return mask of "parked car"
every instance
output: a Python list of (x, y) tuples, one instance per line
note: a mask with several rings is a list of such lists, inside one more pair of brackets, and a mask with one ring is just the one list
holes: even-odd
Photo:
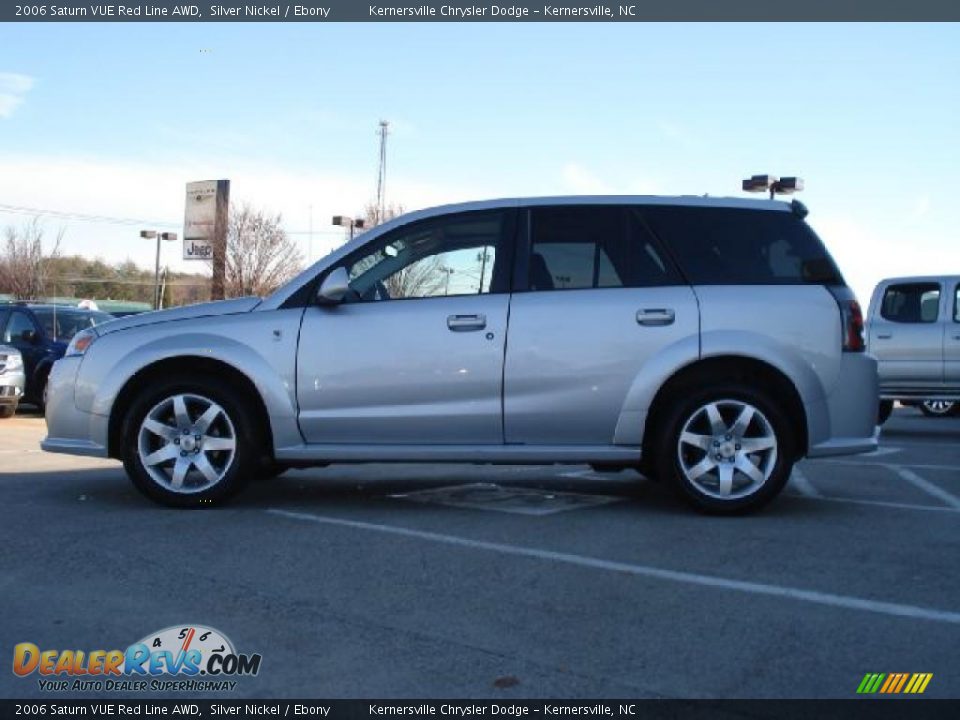
[(76, 334), (97, 324), (113, 319), (110, 314), (73, 307), (48, 304), (36, 304), (16, 303), (0, 305), (0, 343), (15, 347), (22, 354), (26, 383), (23, 400), (38, 405), (43, 406), (48, 375), (54, 362), (62, 357), (69, 343)]
[(924, 415), (943, 416), (953, 414), (960, 399), (960, 275), (893, 278), (882, 280), (873, 292), (868, 312), (868, 349), (879, 361), (881, 404), (878, 418), (881, 424), (890, 416), (894, 401), (919, 406)]
[(0, 345), (0, 418), (6, 419), (11, 417), (15, 414), (19, 401), (23, 394), (26, 384), (22, 357), (19, 351), (13, 347)]
[(603, 469), (635, 467), (670, 482), (687, 500), (706, 512), (729, 513), (757, 509), (781, 491), (796, 459), (873, 451), (878, 389), (875, 359), (865, 353), (860, 309), (826, 249), (804, 220), (805, 208), (796, 203), (708, 198), (580, 197), (486, 201), (419, 211), (379, 226), (327, 256), (269, 297), (237, 299), (124, 318), (78, 333), (50, 376), (45, 450), (122, 459), (133, 484), (152, 499), (176, 506), (205, 506), (227, 499), (255, 473), (338, 462), (588, 463)]

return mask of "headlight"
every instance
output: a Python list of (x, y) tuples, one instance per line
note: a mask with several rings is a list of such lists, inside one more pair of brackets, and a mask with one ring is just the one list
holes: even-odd
[(91, 329), (87, 329), (77, 333), (70, 342), (65, 352), (65, 356), (76, 356), (83, 355), (89, 347), (98, 337), (95, 331)]
[(3, 367), (5, 371), (16, 371), (22, 369), (23, 365), (22, 357), (20, 353), (13, 353), (15, 354), (6, 355), (6, 358)]

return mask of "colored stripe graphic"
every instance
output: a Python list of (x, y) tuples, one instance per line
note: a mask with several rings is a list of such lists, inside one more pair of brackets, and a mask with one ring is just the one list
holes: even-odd
[(856, 691), (859, 694), (873, 694), (877, 693), (886, 694), (923, 694), (932, 679), (933, 673), (866, 673)]

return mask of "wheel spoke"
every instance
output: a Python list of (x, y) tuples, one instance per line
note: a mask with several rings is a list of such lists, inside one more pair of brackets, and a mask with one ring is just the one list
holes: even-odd
[(180, 489), (192, 463), (190, 459), (185, 457), (179, 457), (176, 462), (171, 479), (171, 484), (174, 489)]
[(236, 445), (235, 438), (210, 436), (204, 436), (202, 442), (202, 447), (204, 451), (214, 451), (233, 450)]
[(717, 462), (709, 455), (705, 457), (697, 464), (686, 471), (687, 476), (691, 481), (695, 480), (705, 473), (713, 469), (717, 466)]
[(222, 410), (218, 405), (212, 404), (195, 422), (193, 427), (197, 434), (205, 434), (210, 426), (220, 414)]
[(711, 448), (713, 440), (712, 436), (702, 435), (685, 431), (681, 434), (680, 441), (681, 443), (691, 445), (700, 449), (707, 450)]
[(151, 453), (143, 458), (144, 465), (153, 466), (178, 457), (179, 451), (176, 445), (170, 443)]
[(719, 477), (719, 491), (721, 496), (727, 497), (731, 494), (734, 469), (733, 465), (728, 463), (720, 464), (718, 473)]
[(777, 445), (775, 438), (770, 436), (751, 438), (743, 438), (740, 442), (742, 452), (747, 453), (755, 453), (773, 448)]
[(741, 455), (736, 458), (735, 467), (750, 478), (753, 483), (760, 484), (764, 482), (765, 478), (763, 472), (756, 466), (744, 455)]
[(711, 426), (711, 430), (714, 435), (721, 435), (727, 432), (726, 426), (723, 420), (716, 403), (709, 403), (704, 409), (708, 417)]
[(219, 479), (219, 474), (209, 461), (205, 454), (201, 453), (193, 458), (193, 463), (198, 470), (202, 473), (209, 483), (216, 483)]
[(173, 405), (174, 413), (178, 427), (182, 430), (188, 429), (192, 423), (188, 413), (184, 397), (181, 394), (173, 397)]
[(146, 430), (168, 441), (172, 441), (178, 434), (177, 429), (150, 417), (144, 418), (143, 426)]
[(749, 405), (745, 405), (731, 429), (732, 434), (737, 437), (741, 437), (745, 433), (751, 422), (755, 413), (755, 409)]

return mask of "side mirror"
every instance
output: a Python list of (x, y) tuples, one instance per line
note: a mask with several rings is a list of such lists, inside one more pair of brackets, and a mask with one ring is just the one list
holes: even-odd
[(36, 344), (39, 339), (37, 334), (35, 330), (30, 329), (26, 329), (22, 331), (21, 336), (22, 341), (28, 343), (32, 344)]
[(334, 270), (327, 275), (321, 285), (317, 293), (317, 301), (321, 304), (328, 305), (339, 304), (350, 290), (349, 277), (346, 268), (340, 267)]

